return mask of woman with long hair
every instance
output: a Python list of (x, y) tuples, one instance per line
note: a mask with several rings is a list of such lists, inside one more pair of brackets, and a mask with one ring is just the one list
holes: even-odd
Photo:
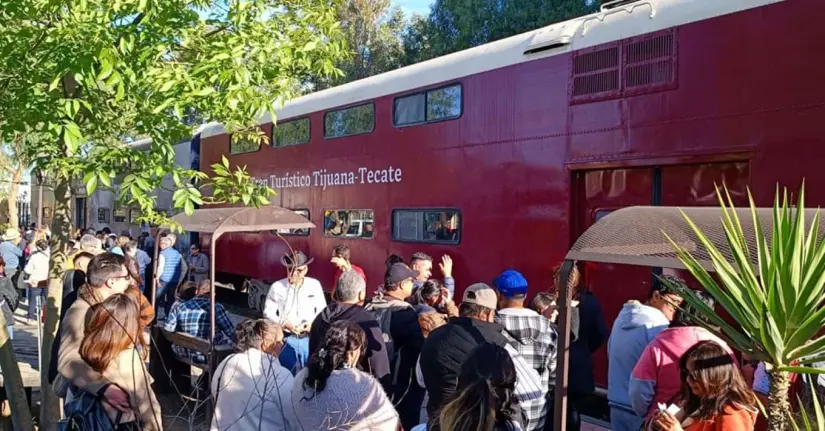
[(515, 394), (516, 378), (515, 366), (509, 353), (502, 347), (492, 343), (486, 342), (475, 347), (463, 364), (458, 377), (455, 395), (441, 410), (436, 420), (426, 426), (419, 426), (415, 431), (423, 431), (429, 429), (435, 431), (521, 431), (521, 411)]
[(675, 414), (665, 411), (656, 414), (651, 423), (651, 429), (665, 431), (720, 431), (724, 430), (739, 431), (753, 430), (758, 410), (756, 397), (747, 384), (741, 372), (728, 352), (716, 342), (704, 341), (695, 345), (684, 354), (680, 361), (683, 383), (678, 407), (682, 410)]
[(352, 431), (397, 431), (399, 424), (399, 417), (378, 380), (368, 374), (357, 369), (360, 359), (366, 352), (366, 336), (362, 328), (355, 322), (343, 320), (332, 323), (325, 335), (319, 349), (311, 355), (307, 365), (295, 378), (291, 396), (298, 422), (298, 428), (309, 431), (335, 429), (346, 429)]
[(236, 327), (236, 353), (231, 355), (219, 364), (211, 384), (211, 392), (215, 401), (215, 408), (211, 430), (288, 430), (295, 429), (297, 422), (290, 402), (293, 379), (291, 372), (280, 365), (278, 357), (284, 342), (284, 335), (280, 326), (272, 320), (266, 319), (250, 320), (239, 323)]
[(162, 430), (160, 406), (151, 387), (153, 380), (146, 369), (144, 361), (147, 352), (144, 348), (142, 353), (136, 348), (141, 338), (138, 306), (132, 298), (124, 294), (114, 294), (101, 303), (94, 306), (87, 320), (85, 332), (80, 348), (80, 356), (92, 368), (113, 384), (121, 388), (128, 394), (131, 411), (121, 415), (112, 407), (104, 402), (104, 407), (109, 417), (113, 422), (120, 418), (117, 430)]

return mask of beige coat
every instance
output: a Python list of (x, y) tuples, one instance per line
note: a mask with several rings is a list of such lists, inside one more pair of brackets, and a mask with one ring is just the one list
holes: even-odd
[[(115, 357), (104, 372), (102, 376), (128, 393), (132, 412), (122, 416), (120, 422), (124, 423), (139, 420), (143, 423), (143, 429), (147, 431), (158, 431), (162, 430), (161, 408), (151, 386), (153, 379), (149, 374), (142, 359), (136, 349), (132, 348), (123, 351)], [(117, 412), (107, 404), (103, 404), (111, 419), (116, 419)]]
[(86, 317), (91, 307), (86, 300), (78, 298), (67, 311), (63, 319), (61, 327), (61, 341), (58, 354), (58, 373), (79, 388), (93, 394), (97, 393), (102, 387), (110, 382), (89, 366), (80, 356), (80, 348), (84, 335)]

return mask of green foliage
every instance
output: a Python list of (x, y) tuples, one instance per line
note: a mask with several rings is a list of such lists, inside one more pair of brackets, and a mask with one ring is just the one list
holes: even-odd
[[(716, 325), (721, 327), (725, 336), (735, 344), (736, 348), (768, 364), (775, 370), (791, 372), (812, 372), (825, 373), (825, 371), (803, 367), (825, 359), (825, 336), (818, 336), (819, 330), (825, 326), (825, 258), (825, 242), (820, 239), (819, 225), (820, 217), (818, 210), (807, 229), (805, 213), (794, 208), (805, 208), (803, 186), (795, 206), (790, 205), (787, 189), (781, 196), (777, 193), (773, 212), (772, 237), (767, 236), (762, 230), (756, 208), (751, 197), (751, 215), (754, 228), (754, 249), (750, 247), (730, 196), (725, 189), (726, 200), (718, 190), (723, 216), (722, 221), (724, 230), (734, 261), (729, 263), (724, 256), (687, 216), (684, 216), (709, 254), (720, 285), (690, 253), (672, 240), (681, 260), (707, 291), (731, 314), (741, 329), (733, 328), (700, 302), (692, 291), (681, 289), (686, 301), (697, 308)], [(756, 258), (757, 266), (751, 265), (752, 257)]]
[(812, 398), (808, 408), (801, 398), (797, 401), (800, 406), (799, 418), (794, 418), (793, 412), (788, 412), (791, 419), (791, 426), (794, 431), (799, 431), (803, 430), (808, 431), (821, 431), (825, 430), (825, 413), (823, 413), (823, 407), (818, 398), (816, 386), (810, 377), (806, 376), (805, 378), (808, 382)]
[(404, 48), (401, 37), (406, 25), (405, 16), (399, 7), (391, 7), (391, 0), (341, 0), (336, 9), (336, 17), (339, 21), (345, 38), (348, 56), (336, 64), (342, 73), (338, 76), (326, 77), (318, 77), (312, 80), (311, 89), (316, 91), (393, 70), (401, 66), (401, 60), (404, 54)]
[[(139, 206), (144, 217), (158, 221), (164, 217), (155, 213), (153, 192), (166, 176), (174, 178), (175, 206), (188, 212), (201, 202), (243, 202), (259, 206), (272, 193), (252, 183), (245, 169), (240, 168), (208, 180), (198, 174), (175, 166), (173, 145), (191, 136), (199, 122), (217, 121), (235, 132), (232, 139), (245, 145), (259, 145), (268, 139), (254, 123), (265, 111), (274, 116), (275, 107), (298, 94), (301, 83), (311, 76), (333, 76), (339, 73), (334, 64), (345, 55), (334, 0), (70, 0), (55, 2), (44, 0), (8, 0), (0, 10), (0, 126), (0, 140), (7, 141), (21, 132), (39, 136), (38, 145), (25, 148), (36, 167), (48, 170), (50, 178), (83, 178), (89, 193), (100, 187), (110, 187), (113, 178), (124, 176), (120, 191), (125, 204)], [(149, 151), (139, 151), (123, 143), (127, 138), (141, 136), (153, 139)], [(201, 189), (213, 190), (210, 199), (201, 196)]]
[(727, 189), (723, 193), (717, 189), (722, 213), (722, 225), (732, 261), (728, 261), (716, 245), (683, 213), (686, 220), (707, 252), (719, 283), (690, 252), (668, 237), (686, 268), (733, 318), (740, 328), (728, 324), (689, 289), (671, 284), (698, 313), (722, 331), (709, 327), (731, 343), (734, 348), (764, 362), (771, 376), (769, 430), (785, 430), (788, 423), (788, 373), (825, 373), (825, 369), (816, 369), (816, 363), (825, 359), (825, 337), (819, 334), (825, 323), (825, 244), (819, 232), (820, 214), (818, 209), (808, 226), (804, 209), (804, 184), (795, 205), (790, 204), (787, 188), (782, 195), (777, 192), (772, 214), (772, 230), (764, 233), (753, 199), (749, 192), (753, 238), (747, 237)]
[(436, 0), (428, 17), (413, 17), (410, 25), (403, 36), (405, 51), (404, 64), (411, 64), (480, 45), (594, 12), (598, 9), (596, 2), (588, 3), (582, 0)]

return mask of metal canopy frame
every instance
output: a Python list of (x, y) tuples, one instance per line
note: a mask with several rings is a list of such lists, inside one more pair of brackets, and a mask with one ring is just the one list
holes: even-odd
[[(211, 284), (210, 295), (210, 353), (209, 358), (210, 364), (213, 359), (215, 332), (215, 278), (216, 244), (219, 237), (225, 233), (248, 232), (258, 232), (270, 230), (293, 229), (309, 229), (317, 227), (304, 217), (288, 209), (277, 206), (263, 206), (258, 208), (250, 207), (237, 207), (196, 209), (191, 216), (181, 213), (172, 218), (184, 231), (210, 234), (210, 280)], [(163, 229), (159, 229), (156, 236), (154, 258), (154, 274), (157, 274), (157, 260), (161, 233)], [(157, 277), (153, 276), (151, 301), (154, 308), (156, 299)]]
[[(710, 256), (692, 227), (686, 220), (686, 215), (714, 246), (730, 263), (733, 259), (723, 227), (724, 209), (719, 207), (665, 207), (635, 206), (617, 210), (601, 219), (586, 230), (575, 242), (567, 254), (560, 269), (559, 280), (568, 280), (576, 261), (667, 268), (685, 269), (668, 237), (681, 247), (689, 251), (706, 270), (714, 271)], [(560, 353), (557, 366), (554, 405), (554, 430), (566, 430), (567, 396), (570, 337), (570, 292), (565, 288), (559, 288), (559, 335)], [(757, 226), (770, 245), (773, 233), (773, 208), (755, 208), (758, 225), (750, 208), (738, 208), (733, 210), (737, 215), (751, 253), (751, 265), (757, 265), (756, 242)], [(818, 209), (804, 209), (807, 228), (811, 227)], [(825, 219), (819, 219), (819, 240), (825, 236)], [(566, 286), (565, 282), (560, 281), (558, 286)]]

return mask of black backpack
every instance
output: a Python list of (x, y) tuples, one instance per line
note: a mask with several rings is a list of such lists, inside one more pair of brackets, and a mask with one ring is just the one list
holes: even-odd
[(73, 398), (71, 402), (66, 403), (65, 410), (66, 418), (62, 420), (58, 423), (58, 431), (116, 431), (122, 415), (119, 411), (116, 418), (113, 422), (107, 414), (98, 396), (89, 393), (85, 391), (74, 389), (78, 394)]
[(400, 348), (396, 348), (391, 333), (392, 316), (393, 312), (414, 307), (405, 301), (395, 300), (388, 301), (384, 299), (371, 301), (364, 309), (374, 315), (378, 322), (382, 334), (390, 365), (392, 369), (392, 384), (397, 385), (398, 373), (401, 361), (398, 359), (400, 352)]

